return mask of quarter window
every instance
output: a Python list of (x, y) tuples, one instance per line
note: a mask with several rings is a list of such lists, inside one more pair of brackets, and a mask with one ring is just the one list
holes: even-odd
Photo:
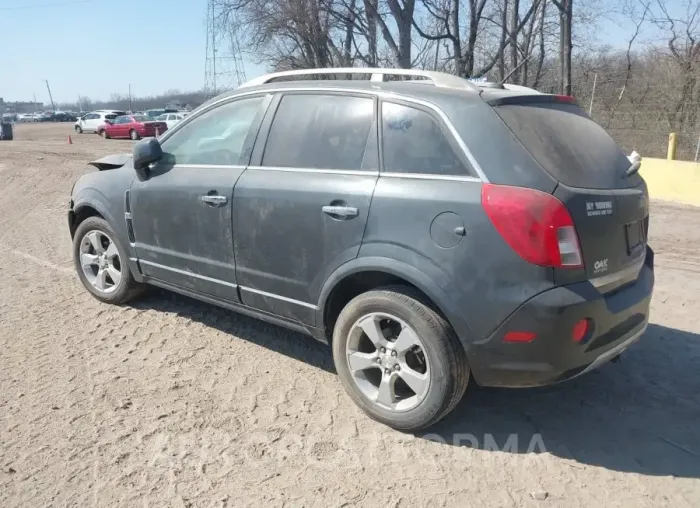
[(220, 106), (203, 114), (178, 130), (164, 142), (163, 147), (167, 161), (174, 164), (235, 165), (239, 164), (247, 136), (263, 101), (263, 97), (254, 97), (239, 100)]
[(385, 101), (382, 105), (382, 126), (383, 168), (385, 172), (408, 173), (417, 173), (447, 175), (468, 175), (464, 164), (458, 155), (440, 123), (430, 113), (414, 108)]
[[(369, 98), (335, 95), (320, 95), (290, 94), (282, 98), (269, 133), (262, 162), (262, 166), (350, 170), (359, 170), (368, 167), (372, 162), (363, 163), (367, 143), (374, 117), (374, 100)], [(368, 162), (374, 158), (368, 157)]]

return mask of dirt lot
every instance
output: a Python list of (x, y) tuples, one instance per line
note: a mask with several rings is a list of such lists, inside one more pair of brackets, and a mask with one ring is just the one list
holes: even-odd
[(458, 409), (428, 434), (404, 435), (366, 419), (345, 395), (334, 374), (330, 351), (304, 336), (159, 290), (131, 306), (111, 307), (99, 303), (85, 292), (73, 272), (65, 212), (71, 185), (95, 156), (130, 150), (131, 142), (103, 140), (94, 135), (73, 135), (74, 145), (65, 143), (72, 125), (17, 125), (15, 141), (0, 143), (0, 506), (203, 506), (475, 506), (575, 506), (700, 507), (700, 209), (652, 202), (651, 244), (657, 251), (657, 283), (649, 331), (621, 360), (570, 382), (542, 390), (500, 390), (471, 387)]

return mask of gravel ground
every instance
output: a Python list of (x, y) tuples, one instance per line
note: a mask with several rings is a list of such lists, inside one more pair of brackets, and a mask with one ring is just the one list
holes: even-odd
[(700, 209), (653, 201), (650, 242), (657, 252), (657, 283), (648, 333), (617, 362), (555, 387), (524, 390), (470, 389), (454, 413), (427, 433), (407, 436), (366, 419), (344, 393), (334, 373), (330, 350), (301, 335), (159, 290), (128, 307), (106, 306), (90, 297), (73, 273), (65, 211), (71, 186), (91, 158), (130, 150), (131, 143), (73, 134), (74, 145), (66, 144), (72, 125), (17, 125), (15, 141), (0, 143), (0, 506), (222, 507), (227, 506), (455, 506), (494, 507), (519, 506), (700, 507), (700, 260)]

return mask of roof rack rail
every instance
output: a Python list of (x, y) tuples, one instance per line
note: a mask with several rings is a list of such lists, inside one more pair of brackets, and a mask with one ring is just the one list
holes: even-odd
[(385, 76), (408, 76), (421, 78), (432, 83), (434, 86), (461, 89), (479, 92), (480, 88), (476, 84), (455, 75), (440, 72), (415, 69), (369, 68), (321, 68), (319, 69), (303, 69), (286, 71), (267, 74), (253, 79), (241, 85), (240, 88), (266, 84), (280, 78), (300, 76), (328, 75), (333, 74), (371, 75), (370, 81), (377, 82), (385, 81)]

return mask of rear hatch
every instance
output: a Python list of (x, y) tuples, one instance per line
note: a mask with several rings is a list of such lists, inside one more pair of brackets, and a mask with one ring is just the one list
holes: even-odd
[(620, 283), (635, 279), (644, 260), (648, 223), (648, 194), (645, 182), (637, 173), (627, 174), (632, 163), (611, 137), (568, 97), (546, 95), (508, 95), (490, 102), (497, 114), (537, 162), (539, 166), (558, 182), (553, 194), (565, 205), (571, 215), (578, 235), (584, 267), (580, 269), (557, 268), (555, 272), (556, 282), (560, 284), (587, 279), (602, 280), (601, 289), (612, 289)]

